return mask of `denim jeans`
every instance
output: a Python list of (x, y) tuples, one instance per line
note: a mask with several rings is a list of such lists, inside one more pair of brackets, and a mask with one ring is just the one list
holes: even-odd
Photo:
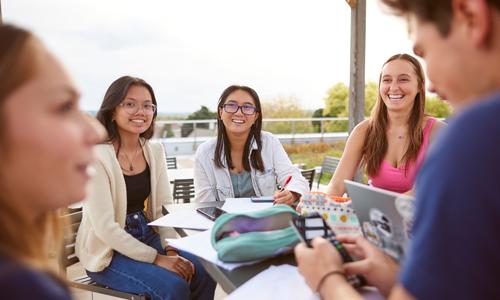
[[(93, 272), (87, 271), (88, 276), (99, 284), (104, 285), (116, 290), (133, 293), (147, 295), (153, 300), (180, 299), (213, 299), (215, 287), (215, 283), (205, 270), (196, 257), (184, 251), (179, 251), (179, 255), (187, 259), (193, 263), (195, 267), (195, 273), (191, 282), (189, 283), (173, 272), (154, 264), (137, 261), (114, 251), (112, 260), (109, 266), (100, 272)], [(143, 212), (135, 212), (127, 215), (125, 230), (130, 234), (140, 241), (156, 249), (161, 254), (165, 254), (165, 249), (162, 248), (159, 235), (147, 225), (148, 221)]]

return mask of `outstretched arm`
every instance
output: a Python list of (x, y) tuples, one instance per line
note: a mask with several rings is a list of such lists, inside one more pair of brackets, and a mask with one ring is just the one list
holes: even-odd
[(341, 196), (345, 193), (344, 180), (352, 180), (354, 176), (362, 158), (362, 150), (367, 129), (370, 121), (366, 120), (356, 126), (349, 136), (342, 156), (338, 166), (327, 188), (326, 193), (333, 196)]

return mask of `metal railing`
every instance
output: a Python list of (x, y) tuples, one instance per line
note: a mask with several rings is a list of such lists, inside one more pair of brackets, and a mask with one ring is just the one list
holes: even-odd
[[(271, 132), (279, 138), (282, 143), (287, 144), (303, 143), (326, 142), (331, 142), (339, 140), (346, 140), (348, 133), (348, 117), (329, 117), (327, 118), (285, 118), (263, 119), (263, 130)], [(161, 139), (165, 146), (169, 149), (168, 153), (174, 154), (179, 153), (194, 152), (199, 144), (217, 135), (217, 119), (211, 119), (209, 120), (176, 120), (156, 121), (156, 138)]]
[[(273, 128), (268, 124), (283, 122), (290, 124), (290, 132), (286, 132), (295, 136), (296, 133), (306, 133), (317, 132), (323, 135), (325, 132), (325, 123), (338, 122), (347, 122), (349, 118), (345, 117), (327, 117), (325, 118), (283, 118), (263, 119), (263, 129), (266, 130), (266, 128)], [(164, 128), (165, 125), (176, 125), (193, 124), (194, 135), (198, 133), (194, 129), (201, 128), (205, 128), (205, 126), (199, 127), (198, 128), (197, 124), (207, 124), (208, 129), (214, 132), (211, 136), (215, 135), (216, 130), (217, 120), (215, 119), (211, 119), (207, 120), (166, 120), (156, 121), (157, 129)], [(310, 123), (311, 126), (307, 132), (303, 130), (308, 127), (301, 126), (297, 127), (296, 123)], [(315, 127), (314, 122), (319, 122), (319, 130), (313, 128)], [(272, 133), (280, 134), (285, 132), (274, 132), (271, 130)], [(300, 128), (302, 132), (297, 132), (299, 128)], [(184, 137), (182, 136), (174, 136), (177, 137)], [(162, 134), (161, 137), (165, 137)]]

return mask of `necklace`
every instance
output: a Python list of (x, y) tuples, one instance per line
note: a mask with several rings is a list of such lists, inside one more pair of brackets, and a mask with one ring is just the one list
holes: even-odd
[(137, 147), (135, 153), (132, 158), (131, 160), (124, 149), (123, 152), (123, 153), (125, 157), (126, 158), (129, 165), (129, 168), (127, 169), (123, 168), (120, 163), (120, 166), (123, 171), (126, 171), (133, 172), (134, 170), (132, 161), (133, 162), (137, 156), (138, 152), (139, 154), (139, 149), (143, 148), (141, 147)]

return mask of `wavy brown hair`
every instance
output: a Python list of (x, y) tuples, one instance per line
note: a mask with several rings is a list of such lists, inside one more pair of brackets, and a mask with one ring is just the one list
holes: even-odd
[[(363, 161), (366, 165), (366, 170), (369, 176), (375, 176), (378, 171), (387, 151), (388, 146), (387, 135), (387, 128), (389, 124), (387, 108), (383, 101), (379, 90), (377, 101), (373, 109), (363, 147)], [(416, 94), (414, 104), (408, 120), (408, 125), (409, 145), (402, 159), (406, 170), (409, 162), (416, 160), (420, 148), (423, 141), (422, 123), (425, 115), (424, 111), (425, 107), (425, 78), (422, 67), (418, 60), (412, 56), (407, 54), (396, 54), (391, 57), (385, 62), (383, 66), (392, 61), (397, 60), (403, 60), (409, 62), (412, 66), (417, 77), (418, 85), (418, 93)], [(379, 77), (379, 87), (382, 76), (382, 71)]]
[[(262, 118), (261, 105), (259, 97), (255, 90), (247, 86), (232, 85), (225, 89), (221, 95), (218, 104), (217, 133), (217, 140), (214, 158), (215, 165), (220, 168), (224, 168), (225, 166), (222, 160), (223, 155), (224, 156), (228, 169), (233, 169), (233, 164), (231, 154), (231, 145), (224, 125), (220, 116), (220, 111), (225, 103), (230, 94), (238, 90), (246, 91), (253, 98), (256, 108), (256, 113), (260, 113), (252, 126), (244, 147), (243, 160), (243, 166), (246, 171), (250, 171), (251, 170), (250, 166), (260, 171), (264, 171), (264, 164), (261, 156), (262, 146), (261, 136), (262, 124)], [(256, 141), (258, 149), (255, 151), (250, 152), (252, 140)], [(250, 161), (248, 158), (250, 154)]]
[[(20, 211), (19, 206), (24, 204), (12, 202), (13, 195), (6, 194), (5, 182), (4, 178), (10, 175), (4, 173), (0, 164), (0, 221), (0, 254), (35, 268), (45, 270), (53, 270), (48, 261), (49, 255), (60, 248), (62, 235), (57, 213), (52, 211), (43, 213), (37, 217), (34, 223)], [(10, 25), (0, 25), (0, 83), (0, 125), (3, 129), (0, 133), (0, 156), (2, 160), (7, 159), (10, 151), (8, 140), (5, 133), (9, 130), (5, 125), (4, 107), (6, 99), (15, 91), (34, 77), (38, 71), (38, 67), (45, 51), (40, 41), (29, 32), (23, 29)]]

